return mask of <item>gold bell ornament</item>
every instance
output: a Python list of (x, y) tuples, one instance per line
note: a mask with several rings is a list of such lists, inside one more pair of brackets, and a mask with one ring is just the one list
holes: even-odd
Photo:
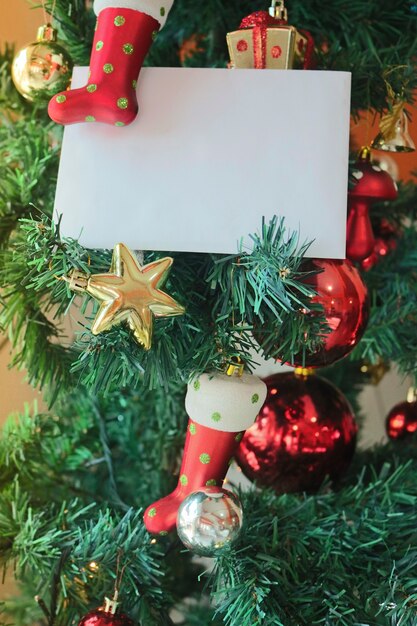
[(227, 34), (227, 41), (232, 68), (277, 69), (310, 69), (313, 63), (314, 43), (311, 33), (299, 30), (288, 24), (288, 15), (284, 0), (273, 0), (269, 12), (263, 11), (256, 11), (243, 19), (238, 30)]
[(38, 28), (37, 40), (20, 50), (14, 58), (12, 66), (12, 80), (17, 90), (23, 97), (31, 102), (47, 102), (54, 95), (68, 88), (70, 83), (73, 65), (70, 55), (57, 41), (57, 31), (48, 23)]
[(415, 145), (408, 131), (408, 120), (407, 115), (404, 109), (404, 102), (399, 101), (394, 103), (391, 111), (390, 111), (381, 118), (379, 126), (380, 131), (371, 144), (372, 148), (384, 151), (402, 153), (415, 151)]

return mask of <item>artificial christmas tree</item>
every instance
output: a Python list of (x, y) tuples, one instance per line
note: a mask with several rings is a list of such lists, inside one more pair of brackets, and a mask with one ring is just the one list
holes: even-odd
[[(243, 509), (243, 527), (217, 555), (210, 571), (182, 546), (170, 522), (161, 535), (150, 536), (142, 519), (145, 509), (166, 498), (179, 479), (178, 498), (168, 497), (171, 518), (185, 494), (193, 514), (211, 494), (198, 495), (210, 480), (221, 481), (238, 432), (250, 425), (262, 402), (262, 393), (255, 389), (245, 423), (228, 430), (219, 429), (233, 409), (241, 408), (240, 395), (230, 403), (223, 392), (215, 394), (215, 408), (197, 416), (183, 407), (187, 383), (202, 380), (210, 386), (231, 362), (242, 362), (249, 378), (258, 360), (269, 352), (253, 338), (264, 327), (273, 338), (274, 357), (289, 363), (297, 354), (319, 355), (333, 322), (343, 324), (343, 314), (333, 320), (316, 299), (317, 276), (303, 262), (310, 248), (278, 218), (266, 221), (252, 237), (252, 249), (238, 248), (232, 255), (174, 251), (172, 269), (162, 290), (187, 313), (158, 319), (153, 328), (152, 343), (146, 351), (125, 321), (95, 335), (92, 328), (99, 308), (86, 289), (81, 307), (66, 279), (76, 271), (86, 279), (110, 272), (112, 251), (82, 246), (77, 240), (61, 236), (61, 218), (52, 214), (63, 129), (50, 121), (44, 106), (33, 106), (21, 99), (10, 81), (13, 52), (6, 48), (1, 63), (0, 185), (1, 299), (0, 324), (13, 341), (13, 365), (27, 368), (29, 381), (43, 390), (50, 409), (41, 415), (35, 409), (8, 421), (0, 438), (0, 560), (19, 583), (15, 598), (0, 603), (0, 626), (65, 626), (95, 620), (153, 625), (297, 626), (307, 624), (340, 625), (415, 626), (415, 579), (416, 444), (412, 432), (402, 441), (355, 453), (351, 468), (334, 490), (326, 479), (314, 495), (248, 488), (237, 493)], [(375, 0), (347, 4), (341, 0), (313, 4), (292, 0), (290, 8), (291, 24), (314, 39), (317, 70), (352, 70), (352, 114), (356, 119), (364, 110), (386, 114), (396, 93), (411, 111), (416, 86), (417, 12), (414, 4), (403, 0), (388, 8)], [(369, 322), (351, 353), (319, 374), (337, 385), (357, 412), (359, 393), (370, 381), (360, 369), (388, 364), (415, 378), (417, 345), (416, 217), (417, 189), (413, 178), (398, 184), (398, 198), (373, 204), (369, 219), (376, 234), (387, 222), (397, 241), (362, 276), (370, 298)], [(146, 63), (179, 66), (180, 57), (193, 66), (225, 68), (228, 62), (226, 34), (237, 30), (244, 16), (269, 7), (249, 0), (218, 3), (177, 0), (166, 24), (150, 47)], [(95, 15), (90, 3), (56, 0), (55, 15), (63, 41), (77, 65), (87, 64), (94, 36)], [(206, 435), (193, 452), (184, 456), (186, 471), (179, 466), (189, 417)], [(297, 170), (297, 155), (279, 144), (279, 128), (286, 120), (277, 120), (276, 149), (298, 175), (301, 188), (306, 173)], [(123, 584), (119, 587), (120, 614), (98, 609), (114, 587), (123, 569)], [(260, 167), (262, 147), (253, 154), (243, 154), (239, 146), (231, 146), (230, 163), (241, 158), (254, 170)], [(312, 419), (311, 397), (301, 394), (287, 410), (302, 421), (302, 405)], [(136, 264), (143, 269), (166, 258), (166, 252), (144, 250)], [(130, 308), (122, 293), (115, 294), (114, 281), (123, 277), (114, 271), (112, 288), (104, 295), (122, 310)], [(128, 133), (134, 127), (115, 129), (97, 125), (79, 127), (81, 132)], [(196, 37), (199, 49), (191, 58), (181, 54), (185, 40)], [(101, 116), (84, 109), (84, 98), (99, 96), (99, 81), (92, 81), (98, 90), (82, 91), (81, 115)], [(77, 337), (68, 339), (64, 315), (76, 317)], [(225, 201), (220, 184), (215, 190), (227, 221), (231, 195)], [(257, 132), (257, 119), (248, 119), (242, 139)], [(110, 108), (111, 124), (118, 121), (117, 99), (130, 97), (122, 92)], [(218, 458), (219, 472), (211, 476), (206, 454)], [(265, 180), (281, 212), (279, 190), (272, 180)], [(209, 532), (205, 507), (198, 513), (199, 529)], [(308, 116), (310, 102), (297, 101), (299, 114)], [(240, 510), (237, 506), (230, 529), (239, 531)], [(120, 189), (124, 182), (119, 178), (104, 183)], [(112, 208), (123, 221), (123, 202)], [(191, 550), (202, 537), (192, 534)], [(203, 200), (212, 180), (200, 189)], [(305, 206), (309, 206), (310, 189), (305, 189)], [(240, 183), (249, 191), (250, 175)], [(173, 216), (182, 208), (171, 201)], [(141, 191), (131, 189), (138, 203)], [(321, 184), (331, 187), (328, 175)], [(257, 194), (249, 196), (256, 207)]]

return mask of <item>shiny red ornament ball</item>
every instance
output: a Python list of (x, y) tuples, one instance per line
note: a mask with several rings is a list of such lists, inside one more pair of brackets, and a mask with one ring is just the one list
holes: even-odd
[(403, 439), (408, 437), (417, 431), (417, 401), (409, 402), (405, 401), (394, 406), (386, 418), (386, 431), (389, 438), (393, 440)]
[(318, 295), (311, 300), (323, 306), (326, 320), (330, 331), (323, 336), (323, 344), (317, 351), (303, 355), (301, 351), (292, 360), (292, 365), (306, 367), (321, 367), (330, 365), (348, 355), (359, 342), (366, 328), (369, 316), (369, 301), (366, 287), (358, 271), (349, 260), (314, 259), (307, 261), (303, 268), (306, 271), (323, 270), (308, 280)]
[(90, 612), (82, 618), (78, 625), (79, 626), (136, 626), (136, 624), (127, 616), (121, 613), (112, 614), (100, 608), (101, 609), (96, 609)]
[(291, 372), (273, 375), (265, 379), (268, 391), (265, 403), (254, 425), (246, 431), (235, 458), (246, 476), (261, 486), (272, 487), (279, 493), (300, 492), (315, 492), (327, 476), (334, 480), (338, 479), (348, 468), (355, 450), (357, 427), (351, 407), (340, 391), (329, 382), (314, 375), (300, 375)]

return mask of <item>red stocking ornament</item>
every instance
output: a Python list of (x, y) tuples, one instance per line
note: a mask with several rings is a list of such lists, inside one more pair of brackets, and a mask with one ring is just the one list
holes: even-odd
[(165, 534), (175, 528), (178, 509), (183, 500), (191, 493), (204, 486), (216, 486), (221, 487), (231, 459), (246, 429), (251, 426), (264, 402), (266, 395), (266, 385), (257, 377), (249, 374), (233, 375), (214, 373), (203, 375), (188, 385), (186, 400), (186, 409), (190, 417), (179, 480), (177, 487), (171, 494), (149, 506), (144, 515), (145, 527), (153, 534)]
[(165, 20), (174, 0), (164, 0), (160, 2), (153, 0), (96, 0), (94, 6), (98, 19), (90, 61), (90, 71), (88, 84), (83, 88), (62, 92), (52, 98), (49, 104), (48, 113), (55, 122), (65, 125), (82, 122), (99, 122), (119, 126), (129, 125), (135, 118), (138, 111), (136, 92), (136, 82), (145, 57), (151, 45), (153, 37)]

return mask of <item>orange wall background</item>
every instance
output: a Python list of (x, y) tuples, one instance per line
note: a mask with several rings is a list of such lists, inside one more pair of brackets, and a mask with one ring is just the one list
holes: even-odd
[[(43, 23), (43, 12), (39, 9), (31, 9), (26, 0), (0, 0), (0, 45), (1, 49), (6, 42), (16, 44), (17, 49), (36, 39), (37, 27)], [(25, 381), (25, 373), (17, 370), (10, 370), (8, 366), (11, 356), (10, 344), (0, 334), (0, 425), (11, 412), (23, 411), (25, 403), (31, 402), (35, 399), (41, 403), (40, 394), (31, 388)]]

